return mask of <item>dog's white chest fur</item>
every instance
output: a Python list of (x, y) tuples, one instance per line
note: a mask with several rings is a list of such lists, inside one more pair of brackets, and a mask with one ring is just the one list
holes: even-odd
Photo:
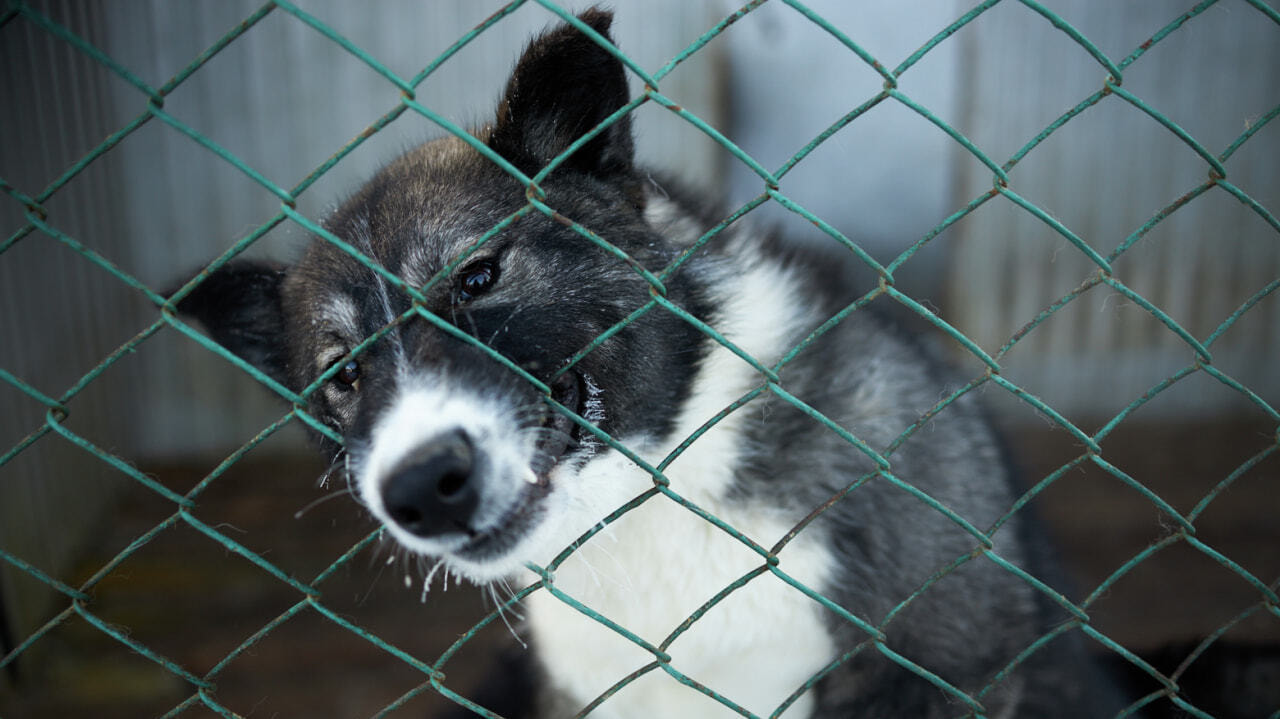
[[(659, 494), (626, 514), (588, 541), (555, 572), (555, 586), (582, 604), (670, 655), (671, 668), (757, 715), (768, 715), (834, 657), (835, 650), (819, 604), (768, 571), (751, 578), (715, 604), (674, 639), (670, 636), (703, 605), (765, 563), (763, 557), (732, 536), (670, 498)], [(552, 682), (580, 708), (632, 673), (656, 662), (655, 654), (548, 592), (537, 592), (528, 599), (529, 622), (535, 644)], [(671, 489), (767, 549), (784, 536), (799, 517), (784, 517), (777, 508), (728, 498), (741, 450), (743, 413), (733, 413), (706, 432), (665, 469)], [(727, 281), (724, 314), (716, 324), (740, 347), (766, 363), (787, 349), (789, 336), (804, 319), (784, 313), (804, 314), (791, 295), (791, 278), (777, 270), (757, 265)], [(654, 486), (651, 476), (612, 450), (592, 459), (580, 471), (552, 480), (564, 483), (552, 546), (560, 547), (616, 508)], [(717, 344), (702, 364), (670, 436), (661, 440), (634, 438), (627, 444), (648, 461), (659, 462), (687, 435), (761, 381), (757, 372), (727, 349)], [(603, 717), (717, 717), (737, 714), (657, 666), (621, 689), (591, 714)], [(781, 571), (819, 591), (833, 574), (833, 559), (820, 537), (806, 529), (779, 553)], [(807, 717), (813, 700), (805, 695), (790, 707), (784, 716)]]
[[(670, 667), (758, 715), (768, 715), (835, 654), (818, 604), (769, 572), (756, 576), (716, 604), (667, 646), (668, 637), (703, 604), (763, 563), (761, 557), (724, 532), (665, 497), (658, 497), (615, 522), (614, 537), (599, 535), (556, 572), (556, 588), (670, 655)], [(633, 672), (656, 661), (654, 654), (546, 592), (529, 597), (529, 619), (538, 651), (558, 688), (583, 706)], [(605, 717), (713, 717), (737, 715), (657, 666), (621, 690), (591, 715)], [(802, 536), (780, 554), (782, 570), (809, 582), (828, 574), (829, 557)], [(735, 527), (769, 544), (788, 529), (771, 517), (715, 512)], [(785, 716), (807, 717), (811, 699), (802, 697)]]

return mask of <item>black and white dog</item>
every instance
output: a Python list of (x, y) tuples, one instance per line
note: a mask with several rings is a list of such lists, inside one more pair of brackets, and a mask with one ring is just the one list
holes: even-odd
[[(529, 594), (522, 608), (543, 679), (515, 713), (540, 717), (571, 715), (648, 665), (590, 714), (603, 717), (707, 717), (733, 714), (708, 691), (757, 716), (783, 709), (786, 717), (1094, 717), (1118, 710), (1090, 670), (1074, 628), (1026, 651), (1067, 614), (1002, 562), (1043, 577), (1034, 527), (1015, 503), (1006, 463), (980, 410), (962, 397), (908, 433), (949, 391), (918, 345), (864, 309), (789, 354), (851, 299), (831, 264), (733, 222), (685, 258), (684, 252), (723, 218), (635, 165), (628, 117), (597, 127), (631, 98), (622, 64), (586, 34), (565, 24), (533, 40), (515, 68), (492, 124), (474, 130), (475, 138), (530, 178), (587, 134), (596, 132), (532, 189), (463, 140), (450, 136), (427, 143), (389, 164), (329, 218), (325, 229), (386, 270), (384, 275), (321, 237), (290, 268), (240, 261), (218, 270), (180, 300), (179, 309), (201, 321), (218, 341), (296, 392), (330, 375), (307, 399), (307, 411), (342, 434), (354, 492), (397, 542), (477, 584), (526, 577), (589, 534), (553, 571), (553, 587)], [(579, 19), (607, 40), (611, 14), (593, 9)], [(608, 621), (591, 617), (559, 598), (567, 595)], [(588, 240), (575, 222), (630, 258)], [(743, 355), (777, 371), (776, 383)], [(701, 516), (712, 514), (741, 537)], [(975, 534), (990, 531), (989, 551)]]

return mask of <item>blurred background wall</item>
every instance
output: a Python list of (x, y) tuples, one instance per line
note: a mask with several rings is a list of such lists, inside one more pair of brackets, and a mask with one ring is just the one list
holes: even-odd
[[(8, 14), (0, 32), (0, 242), (0, 369), (51, 398), (61, 398), (106, 356), (155, 321), (155, 308), (141, 295), (41, 231), (29, 232), (23, 197), (37, 197), (92, 149), (143, 114), (148, 99), (134, 86), (35, 22)], [(313, 28), (278, 10), (254, 26), (166, 97), (162, 108), (287, 190), (398, 104), (400, 90)], [(157, 291), (168, 287), (270, 220), (280, 200), (179, 130), (151, 119), (41, 203), (47, 223)], [(660, 89), (772, 170), (885, 87), (883, 77), (792, 7), (773, 1), (746, 16), (673, 71)], [(886, 264), (992, 187), (993, 173), (929, 120), (890, 98), (834, 134), (784, 178), (781, 190)], [(997, 164), (1003, 164), (1061, 115), (1102, 88), (1107, 70), (1042, 16), (1007, 0), (941, 43), (901, 77), (898, 90), (961, 132)], [(66, 426), (133, 463), (219, 459), (283, 413), (283, 407), (243, 374), (171, 330), (162, 330), (69, 399)], [(1113, 95), (1081, 113), (1009, 170), (1011, 185), (1105, 257), (1158, 213), (1207, 180), (1205, 161), (1148, 115)], [(897, 273), (898, 285), (993, 354), (1044, 308), (1089, 278), (1096, 268), (1043, 220), (999, 196), (937, 235)], [(1087, 431), (1095, 430), (1143, 393), (1195, 360), (1187, 344), (1128, 297), (1099, 285), (1034, 330), (1002, 359), (1006, 374)], [(1218, 154), (1280, 103), (1280, 28), (1242, 1), (1222, 0), (1125, 68), (1124, 86)], [(1148, 231), (1114, 263), (1116, 274), (1203, 342), (1241, 303), (1280, 278), (1280, 234), (1263, 216), (1220, 188), (1210, 188)], [(0, 382), (0, 450), (12, 458), (0, 467), (0, 545), (55, 576), (112, 512), (114, 498), (133, 482), (60, 438), (40, 435), (47, 408), (8, 382)], [(85, 39), (153, 88), (163, 84), (257, 8), (254, 2), (151, 2), (120, 4), (41, 2), (36, 9)], [(315, 2), (298, 4), (403, 77), (411, 77), (497, 8), (499, 2)], [(511, 64), (530, 35), (555, 18), (529, 2), (469, 43), (417, 88), (418, 101), (464, 127), (489, 117)], [(637, 113), (638, 148), (643, 160), (687, 177), (735, 207), (762, 192), (762, 181), (700, 132), (652, 103)], [(815, 0), (808, 5), (890, 69), (969, 9), (968, 2), (933, 0), (851, 3)], [(615, 39), (641, 66), (654, 71), (736, 7), (726, 2), (616, 0)], [(1212, 344), (1214, 366), (1275, 407), (1280, 400), (1280, 299), (1272, 292)], [(1048, 4), (1118, 63), (1190, 5), (1059, 0)], [(300, 196), (298, 210), (317, 220), (389, 158), (442, 131), (408, 111), (345, 158)], [(1135, 412), (1135, 421), (1200, 428), (1265, 415), (1246, 395), (1198, 372)], [(1228, 158), (1228, 179), (1274, 215), (1280, 208), (1280, 123), (1272, 122)], [(42, 621), (47, 589), (6, 566), (2, 594), (13, 625), (26, 630)], [(800, 242), (831, 242), (807, 220), (774, 205), (752, 215)], [(286, 221), (269, 230), (249, 254), (289, 258), (307, 238)], [(1000, 417), (1014, 429), (1042, 422), (1025, 405), (1001, 392), (987, 392)], [(263, 452), (292, 452), (304, 443), (294, 429), (270, 439)], [(973, 376), (980, 366), (956, 344), (940, 342)]]

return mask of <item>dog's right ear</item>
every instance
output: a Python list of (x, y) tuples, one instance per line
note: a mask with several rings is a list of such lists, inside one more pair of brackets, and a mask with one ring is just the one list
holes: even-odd
[[(566, 23), (539, 36), (527, 48), (510, 76), (489, 140), (489, 146), (530, 176), (630, 100), (623, 64), (586, 35)], [(624, 115), (565, 160), (564, 167), (601, 176), (630, 172), (633, 159), (633, 143), (629, 117)], [(580, 14), (579, 19), (608, 41), (613, 14), (595, 7)]]
[(284, 386), (292, 388), (288, 370), (282, 290), (286, 269), (283, 265), (254, 261), (236, 261), (223, 266), (203, 279), (192, 291), (178, 302), (177, 310), (198, 320), (218, 343)]

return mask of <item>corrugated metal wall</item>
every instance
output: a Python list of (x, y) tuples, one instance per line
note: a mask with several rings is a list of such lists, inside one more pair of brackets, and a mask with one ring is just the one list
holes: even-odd
[[(1208, 180), (1208, 164), (1164, 126), (1118, 96), (1110, 96), (1066, 123), (1010, 171), (1011, 188), (1044, 209), (1105, 257), (1166, 206)], [(1155, 45), (1124, 71), (1122, 87), (1174, 121), (1216, 156), (1280, 101), (1280, 28), (1243, 2), (1219, 2)], [(1071, 418), (1086, 420), (1107, 418), (1195, 359), (1188, 345), (1144, 309), (1108, 286), (1097, 286), (1049, 319), (1008, 353), (1007, 374)], [(1280, 276), (1280, 246), (1275, 229), (1225, 190), (1212, 188), (1159, 223), (1113, 264), (1116, 277), (1154, 303), (1202, 342), (1244, 301)], [(955, 38), (965, 46), (957, 127), (1001, 164), (1063, 113), (1102, 88), (1107, 71), (1047, 20), (1018, 3), (1001, 3)], [(1000, 348), (1019, 328), (1098, 269), (1046, 223), (999, 197), (956, 226), (949, 241), (955, 242), (946, 315), (990, 353)], [(1273, 295), (1255, 307), (1213, 345), (1214, 365), (1275, 404), (1280, 398), (1280, 298)], [(1087, 0), (1060, 0), (1051, 6), (1117, 63), (1189, 7), (1164, 3), (1098, 3)], [(1280, 206), (1280, 128), (1273, 122), (1244, 144), (1226, 163), (1228, 179), (1275, 213)], [(1161, 420), (1249, 411), (1247, 399), (1200, 373), (1153, 400), (1140, 416)], [(969, 156), (960, 156), (953, 197), (956, 210), (993, 186), (992, 173)]]
[[(141, 327), (136, 319), (142, 307), (132, 292), (50, 237), (39, 232), (22, 235), (24, 207), (9, 196), (0, 197), (0, 242), (13, 243), (0, 256), (0, 367), (49, 397), (59, 398), (103, 358)], [(9, 24), (0, 40), (0, 179), (33, 198), (127, 118), (112, 103), (111, 86), (95, 62), (29, 24)], [(0, 472), (0, 544), (53, 573), (64, 567), (99, 522), (121, 479), (95, 458), (55, 436), (48, 436), (7, 461)], [(136, 250), (119, 202), (113, 196), (124, 180), (116, 167), (99, 163), (44, 203), (52, 227), (80, 239), (101, 253), (126, 263)], [(111, 373), (106, 382), (69, 402), (66, 424), (77, 431), (95, 433), (136, 420), (134, 398), (122, 394), (102, 403), (102, 392), (119, 374)], [(6, 382), (0, 382), (0, 455), (11, 452), (45, 424), (46, 408)], [(18, 626), (28, 626), (42, 616), (46, 587), (5, 565), (0, 597)], [(91, 42), (104, 43), (105, 7), (69, 2), (57, 10)]]
[[(994, 185), (992, 172), (938, 128), (898, 102), (888, 99), (835, 134), (782, 180), (782, 191), (860, 243), (884, 264)], [(902, 74), (900, 90), (966, 135), (999, 165), (1056, 119), (1102, 87), (1107, 72), (1082, 48), (1026, 4), (1004, 1), (985, 12)], [(1163, 208), (1208, 179), (1206, 163), (1151, 117), (1117, 97), (1110, 97), (1066, 124), (1010, 171), (1011, 186), (1106, 255)], [(897, 273), (900, 288), (934, 308), (991, 354), (1051, 302), (1079, 285), (1095, 267), (1046, 224), (1004, 198), (994, 199), (935, 239)], [(729, 33), (733, 139), (772, 169), (779, 166), (816, 134), (881, 90), (884, 80), (843, 45), (788, 6), (770, 2)], [(1223, 0), (1188, 22), (1128, 67), (1122, 86), (1171, 118), (1217, 155), (1280, 100), (1280, 29), (1246, 2)], [(1187, 345), (1140, 307), (1108, 287), (1096, 288), (1027, 335), (1002, 362), (1006, 374), (1071, 417), (1089, 423), (1107, 418), (1194, 359)], [(1116, 276), (1204, 340), (1238, 305), (1280, 275), (1280, 247), (1273, 227), (1224, 191), (1214, 188), (1161, 222), (1116, 263)], [(893, 67), (977, 3), (906, 0), (890, 3), (816, 3), (811, 6), (887, 67)], [(1122, 60), (1194, 3), (1108, 3), (1062, 0), (1047, 4), (1115, 61)], [(1280, 299), (1272, 295), (1215, 343), (1214, 364), (1275, 402), (1280, 396)], [(1229, 179), (1274, 212), (1280, 203), (1280, 135), (1272, 123), (1244, 145), (1228, 162)], [(1200, 373), (1143, 409), (1143, 418), (1175, 421), (1189, 413), (1223, 415), (1248, 409), (1243, 397)], [(793, 237), (831, 242), (805, 220), (776, 207), (763, 209)], [(740, 203), (761, 192), (762, 181), (743, 167), (730, 167), (732, 197)], [(1005, 414), (1022, 411), (998, 391), (994, 403)], [(966, 351), (951, 343), (956, 359), (973, 361)]]

